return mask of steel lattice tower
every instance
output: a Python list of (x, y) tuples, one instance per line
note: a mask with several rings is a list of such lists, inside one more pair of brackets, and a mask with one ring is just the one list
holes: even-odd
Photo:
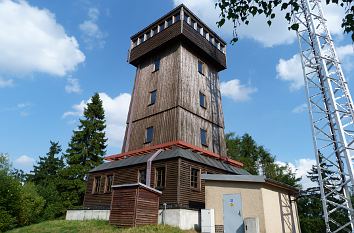
[[(350, 198), (354, 184), (353, 169), (354, 131), (354, 113), (353, 102), (334, 47), (333, 41), (326, 25), (326, 21), (323, 15), (320, 0), (301, 0), (300, 9), (295, 15), (295, 22), (299, 24), (298, 35), (303, 71), (314, 145), (316, 157), (323, 211), (327, 233), (344, 232), (354, 232), (354, 210)], [(345, 218), (339, 221), (337, 215), (341, 215)]]

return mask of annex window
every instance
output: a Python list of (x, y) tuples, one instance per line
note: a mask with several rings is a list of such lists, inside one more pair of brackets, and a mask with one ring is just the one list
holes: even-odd
[(198, 61), (198, 71), (199, 73), (204, 75), (203, 71), (204, 63), (200, 61)]
[(159, 189), (163, 189), (165, 186), (166, 176), (166, 172), (165, 167), (158, 167), (160, 168), (156, 168), (156, 188)]
[(100, 191), (101, 182), (101, 178), (102, 177), (98, 176), (94, 178), (94, 182), (93, 186), (92, 193), (99, 193)]
[(155, 91), (151, 91), (150, 94), (150, 101), (149, 105), (151, 105), (155, 104), (156, 100), (157, 92), (157, 90), (153, 90)]
[(207, 146), (207, 132), (206, 130), (201, 128), (200, 131), (200, 135), (201, 143), (203, 146)]
[(148, 127), (146, 130), (146, 136), (145, 143), (149, 143), (152, 142), (154, 131), (153, 127)]
[(199, 102), (201, 107), (206, 108), (206, 99), (205, 95), (201, 92), (199, 92)]
[(153, 72), (158, 71), (160, 67), (160, 58), (156, 58), (154, 61), (154, 68)]
[(191, 168), (190, 179), (190, 187), (195, 189), (199, 189), (200, 175), (200, 171), (199, 169)]
[(146, 184), (146, 169), (141, 169), (140, 171), (139, 169), (138, 176), (138, 182), (145, 184)]
[(105, 191), (103, 192), (107, 193), (110, 193), (111, 191), (111, 187), (113, 183), (113, 175), (108, 175), (106, 176), (105, 187)]

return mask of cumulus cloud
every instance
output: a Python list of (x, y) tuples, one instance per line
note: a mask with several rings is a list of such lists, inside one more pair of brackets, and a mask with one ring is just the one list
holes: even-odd
[(286, 60), (281, 58), (276, 66), (277, 78), (283, 81), (286, 81), (290, 83), (290, 90), (295, 91), (293, 90), (298, 90), (302, 88), (304, 84), (303, 70), (302, 69), (301, 60), (300, 56), (297, 54), (288, 60)]
[[(126, 124), (127, 114), (128, 114), (131, 95), (127, 93), (123, 93), (117, 96), (112, 98), (108, 94), (104, 93), (99, 93), (100, 97), (102, 101), (105, 112), (106, 122), (106, 136), (108, 139), (108, 145), (115, 147), (121, 147), (123, 142)], [(72, 106), (72, 111), (65, 112), (63, 115), (63, 118), (72, 117), (78, 117), (82, 116), (85, 108), (90, 100), (82, 100), (80, 103)]]
[[(276, 66), (277, 78), (283, 81), (289, 82), (290, 86), (289, 87), (291, 91), (300, 90), (304, 85), (303, 70), (302, 71), (301, 59), (299, 54), (295, 54), (293, 57), (287, 60), (287, 59), (280, 58)], [(354, 53), (353, 46), (349, 44), (349, 45), (340, 46), (336, 47), (337, 54), (339, 58), (342, 63), (342, 69), (348, 73), (352, 70), (354, 61)]]
[[(275, 9), (276, 18), (273, 21), (272, 26), (269, 28), (263, 15), (250, 18), (250, 25), (241, 25), (237, 31), (240, 38), (246, 38), (254, 40), (266, 47), (270, 47), (283, 44), (289, 44), (295, 41), (296, 37), (296, 32), (287, 30), (289, 26), (284, 17), (285, 13)], [(184, 4), (194, 12), (207, 24), (216, 31), (221, 33), (223, 37), (230, 39), (232, 37), (233, 25), (231, 22), (226, 22), (221, 29), (217, 29), (216, 23), (219, 19), (220, 10), (214, 7), (216, 0), (174, 0), (174, 5)], [(341, 25), (341, 21), (344, 15), (344, 9), (334, 4), (328, 6), (324, 6), (325, 15), (328, 20), (328, 26), (332, 34), (342, 34), (343, 32), (342, 28), (337, 25)]]
[(79, 81), (78, 79), (68, 78), (67, 81), (67, 83), (65, 87), (65, 91), (68, 93), (81, 93), (82, 91), (81, 87), (80, 86)]
[(14, 80), (12, 79), (5, 79), (0, 77), (0, 88), (11, 87), (14, 85)]
[(220, 86), (221, 92), (222, 95), (231, 99), (236, 102), (241, 102), (249, 100), (251, 95), (257, 91), (257, 88), (251, 87), (247, 85), (241, 84), (241, 81), (238, 79), (234, 79), (226, 82), (221, 82)]
[(14, 165), (23, 169), (24, 168), (28, 168), (32, 167), (35, 161), (33, 158), (26, 155), (23, 155), (19, 157), (14, 161)]
[(97, 23), (100, 13), (98, 9), (96, 8), (90, 8), (88, 11), (88, 19), (79, 25), (79, 28), (82, 33), (83, 37), (83, 39), (88, 49), (92, 49), (96, 46), (100, 47), (98, 48), (102, 48), (104, 47), (106, 34), (102, 32), (100, 28)]
[(301, 113), (306, 111), (307, 109), (307, 105), (308, 104), (304, 103), (300, 105), (299, 105), (294, 108), (293, 107), (292, 113)]
[(63, 76), (76, 69), (77, 65), (81, 63), (85, 60), (85, 55), (80, 51), (79, 46), (75, 37), (68, 36), (62, 26), (56, 22), (55, 15), (46, 9), (40, 9), (30, 5), (25, 1), (20, 1), (2, 0), (0, 4), (0, 69), (2, 73), (18, 74), (20, 75), (29, 74), (33, 72), (40, 72), (59, 76)]
[[(302, 159), (296, 160), (295, 163), (288, 163), (289, 166), (292, 171), (293, 172), (294, 172), (297, 178), (302, 178), (301, 181), (301, 182), (303, 189), (307, 189), (307, 188), (316, 186), (318, 184), (313, 183), (310, 179), (305, 176), (307, 176), (307, 172), (311, 170), (312, 166), (316, 164), (316, 160), (315, 159), (303, 158)], [(277, 161), (276, 163), (280, 165), (286, 165), (286, 163), (281, 161)]]

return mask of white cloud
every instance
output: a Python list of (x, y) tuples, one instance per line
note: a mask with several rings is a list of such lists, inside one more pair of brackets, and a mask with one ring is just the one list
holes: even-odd
[(307, 105), (308, 104), (304, 103), (300, 105), (299, 105), (294, 108), (293, 107), (292, 113), (301, 113), (306, 111), (307, 109)]
[[(316, 160), (307, 158), (301, 158), (303, 159), (296, 160), (295, 163), (288, 163), (288, 164), (290, 168), (297, 178), (302, 178), (301, 182), (303, 189), (306, 189), (310, 187), (316, 186), (316, 184), (312, 182), (309, 178), (305, 177), (307, 176), (307, 172), (311, 170), (312, 166), (316, 164)], [(280, 161), (275, 162), (280, 165), (284, 165), (287, 163)]]
[(80, 51), (79, 46), (75, 38), (67, 35), (63, 27), (56, 22), (55, 15), (46, 9), (41, 9), (31, 6), (25, 1), (20, 1), (2, 0), (0, 3), (0, 68), (1, 72), (22, 75), (34, 72), (40, 72), (59, 76), (63, 76), (72, 71), (82, 62), (85, 60), (85, 55)]
[(27, 168), (32, 167), (35, 161), (33, 158), (26, 155), (21, 155), (23, 156), (18, 157), (14, 162), (16, 166), (23, 168)]
[(250, 95), (256, 92), (257, 88), (252, 87), (241, 84), (240, 80), (238, 79), (234, 79), (226, 82), (221, 82), (220, 86), (221, 92), (222, 95), (226, 97), (231, 98), (233, 101), (238, 102), (246, 101), (250, 99)]
[(67, 83), (65, 87), (65, 91), (68, 93), (81, 93), (82, 91), (81, 86), (80, 88), (79, 80), (77, 79), (68, 78), (67, 81)]
[[(290, 90), (293, 91), (301, 89), (304, 85), (303, 70), (302, 71), (301, 59), (299, 54), (295, 54), (292, 58), (288, 59), (288, 60), (281, 58), (276, 66), (277, 78), (283, 81), (286, 81), (290, 83)], [(342, 69), (349, 73), (353, 69), (354, 57), (354, 52), (353, 47), (350, 43), (349, 45), (340, 46), (336, 47), (336, 50), (339, 58), (342, 63)]]
[(97, 23), (100, 13), (98, 9), (96, 8), (90, 8), (88, 12), (88, 19), (79, 25), (79, 29), (80, 29), (83, 35), (83, 39), (88, 49), (93, 49), (96, 45), (100, 48), (104, 48), (106, 34), (102, 32)]
[[(124, 137), (126, 124), (127, 116), (129, 109), (131, 95), (127, 93), (123, 93), (113, 98), (105, 93), (99, 93), (100, 97), (102, 101), (105, 112), (106, 122), (106, 136), (108, 139), (108, 145), (115, 147), (121, 147)], [(89, 100), (82, 100), (79, 104), (72, 106), (73, 111), (68, 111), (63, 114), (63, 118), (71, 116), (82, 116), (85, 108)]]
[(0, 77), (0, 88), (11, 87), (15, 84), (14, 83), (13, 79), (5, 79)]
[(290, 90), (292, 91), (301, 89), (304, 85), (304, 80), (303, 73), (300, 56), (296, 53), (293, 57), (288, 60), (283, 59), (281, 58), (276, 66), (277, 78), (284, 81), (290, 82)]
[[(288, 30), (289, 25), (284, 17), (285, 14), (279, 10), (275, 10), (276, 17), (273, 21), (272, 26), (269, 28), (263, 16), (250, 17), (250, 25), (241, 25), (237, 30), (240, 38), (245, 38), (252, 39), (260, 43), (266, 47), (270, 47), (283, 44), (289, 44), (295, 41), (296, 37), (296, 32)], [(221, 29), (217, 29), (216, 23), (219, 19), (220, 10), (214, 7), (216, 0), (174, 0), (174, 4), (177, 5), (183, 3), (200, 17), (205, 23), (216, 31), (221, 33), (224, 38), (231, 39), (234, 25), (230, 22), (226, 22)], [(324, 6), (325, 15), (328, 20), (328, 26), (332, 34), (342, 34), (343, 30), (339, 26), (344, 15), (344, 9), (333, 4), (329, 6)]]

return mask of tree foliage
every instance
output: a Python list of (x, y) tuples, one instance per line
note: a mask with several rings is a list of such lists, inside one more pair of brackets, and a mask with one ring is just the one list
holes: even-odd
[[(288, 29), (297, 30), (299, 25), (291, 22), (293, 14), (299, 11), (300, 7), (300, 0), (228, 0), (218, 0), (216, 5), (220, 10), (220, 20), (216, 23), (220, 27), (224, 24), (226, 20), (231, 20), (234, 24), (234, 37), (232, 42), (237, 42), (238, 38), (237, 31), (237, 27), (241, 24), (245, 24), (247, 25), (251, 22), (252, 18), (258, 15), (264, 15), (266, 19), (266, 23), (271, 27), (272, 21), (276, 18), (275, 10), (278, 9), (285, 12), (285, 19), (291, 24)], [(326, 0), (326, 4), (336, 4), (341, 6), (345, 8), (346, 12), (345, 17), (343, 18), (341, 27), (343, 28), (344, 33), (351, 34), (352, 39), (354, 42), (354, 6), (351, 0)]]
[(66, 160), (67, 165), (61, 174), (62, 177), (60, 186), (61, 192), (64, 198), (64, 202), (69, 206), (77, 206), (82, 205), (86, 186), (86, 176), (90, 170), (103, 162), (103, 156), (105, 153), (106, 146), (105, 129), (105, 115), (101, 100), (97, 92), (91, 99), (84, 111), (84, 119), (81, 119), (78, 129), (74, 131), (71, 140), (64, 156)]
[(226, 141), (227, 151), (228, 156), (236, 160), (240, 161), (244, 164), (244, 168), (249, 172), (254, 175), (264, 175), (268, 178), (288, 184), (296, 187), (300, 187), (299, 183), (300, 179), (295, 177), (294, 173), (287, 164), (283, 165), (277, 164), (275, 160), (275, 156), (271, 155), (263, 146), (259, 146), (255, 141), (250, 135), (246, 133), (241, 137), (235, 136), (235, 133), (228, 133), (225, 137)]

